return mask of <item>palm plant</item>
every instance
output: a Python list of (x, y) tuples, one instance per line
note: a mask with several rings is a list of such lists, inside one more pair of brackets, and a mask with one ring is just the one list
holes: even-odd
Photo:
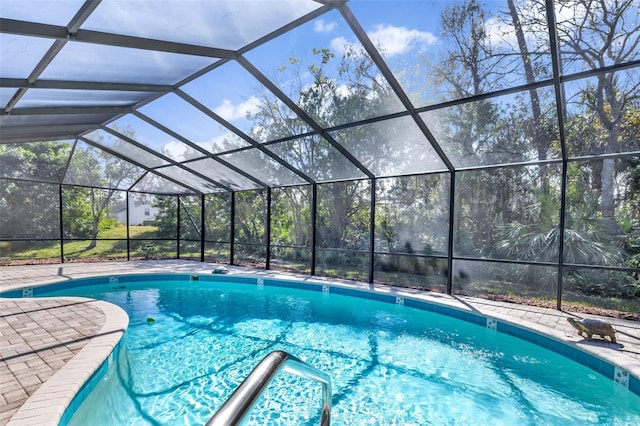
[[(558, 262), (560, 239), (562, 235), (557, 225), (549, 229), (539, 230), (529, 225), (513, 222), (496, 227), (496, 234), (498, 241), (496, 248), (499, 254), (509, 259), (524, 260), (533, 260), (541, 262)], [(624, 250), (617, 246), (615, 240), (605, 233), (599, 227), (591, 230), (567, 227), (564, 232), (564, 263), (591, 265), (614, 266), (620, 266), (624, 261)], [(600, 226), (598, 218), (581, 218), (581, 219)]]

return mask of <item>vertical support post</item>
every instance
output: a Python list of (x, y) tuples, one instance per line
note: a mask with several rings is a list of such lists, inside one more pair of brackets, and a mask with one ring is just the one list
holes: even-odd
[(176, 236), (176, 247), (177, 259), (180, 259), (180, 225), (181, 221), (180, 206), (180, 195), (176, 196), (177, 217)]
[[(63, 206), (63, 198), (62, 183), (59, 186), (59, 215), (60, 237), (60, 257), (61, 263), (64, 263), (64, 229)], [(62, 177), (61, 182), (63, 182), (67, 174), (72, 157), (73, 158), (76, 147), (77, 147), (78, 139), (76, 139), (73, 144), (72, 148), (67, 160)]]
[(311, 249), (312, 247), (311, 256), (311, 268), (310, 272), (312, 276), (316, 274), (316, 257), (317, 235), (317, 228), (316, 224), (317, 218), (317, 183), (313, 182), (312, 186), (311, 209)]
[(565, 120), (566, 115), (563, 86), (560, 80), (562, 72), (562, 63), (560, 59), (560, 54), (557, 30), (554, 4), (554, 0), (546, 0), (545, 3), (548, 24), (552, 67), (559, 134), (559, 138), (562, 156), (562, 175), (559, 226), (558, 268), (557, 289), (557, 310), (561, 310), (562, 304), (562, 294), (564, 267), (564, 246), (566, 203), (567, 176), (568, 166), (568, 159), (566, 147)]
[(447, 268), (448, 272), (447, 281), (447, 294), (453, 294), (453, 255), (454, 233), (455, 204), (456, 170), (450, 171), (450, 180), (449, 207), (449, 224), (447, 261), (448, 265)]
[(234, 257), (235, 235), (235, 204), (236, 202), (235, 191), (231, 192), (230, 221), (230, 247), (229, 264), (232, 265), (234, 264)]
[(127, 252), (127, 261), (130, 261), (130, 212), (129, 205), (130, 207), (129, 198), (130, 194), (128, 189), (126, 192), (125, 198), (126, 197), (125, 203), (126, 209), (126, 220), (125, 218), (126, 226), (126, 236), (127, 242), (126, 240)]
[(561, 199), (560, 204), (559, 231), (560, 239), (559, 237), (558, 258), (558, 265), (557, 296), (557, 302), (556, 306), (557, 310), (562, 310), (562, 292), (564, 268), (564, 239), (565, 227), (566, 199), (567, 175), (568, 163), (566, 159), (563, 159), (562, 166)]
[(375, 177), (370, 180), (370, 225), (369, 230), (370, 234), (369, 249), (369, 260), (368, 283), (374, 283), (375, 259), (375, 224), (376, 192), (376, 187), (377, 181)]
[(60, 238), (60, 259), (61, 263), (64, 263), (64, 231), (63, 208), (63, 196), (62, 185), (59, 185), (59, 216)]
[(206, 242), (205, 235), (206, 230), (205, 223), (205, 195), (204, 192), (201, 196), (201, 203), (200, 226), (200, 231), (201, 229), (200, 236), (201, 238), (200, 261), (203, 262), (205, 261), (205, 240)]
[(271, 187), (267, 187), (267, 199), (266, 201), (267, 213), (265, 221), (265, 232), (266, 252), (265, 269), (268, 270), (270, 269), (271, 245), (271, 219), (272, 197), (272, 191)]

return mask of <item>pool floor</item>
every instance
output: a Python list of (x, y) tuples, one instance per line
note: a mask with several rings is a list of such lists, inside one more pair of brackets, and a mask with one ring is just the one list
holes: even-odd
[[(72, 377), (61, 372), (71, 361), (76, 361), (80, 354), (87, 366), (94, 369), (118, 341), (117, 328), (105, 332), (105, 322), (114, 312), (103, 312), (104, 306), (96, 306), (85, 303), (53, 303), (44, 299), (0, 299), (0, 331), (4, 340), (0, 350), (0, 390), (3, 401), (3, 408), (0, 414), (0, 425), (33, 425), (36, 418), (45, 419), (40, 424), (56, 424), (79, 386), (80, 377)], [(598, 354), (635, 375), (640, 377), (640, 326), (638, 322), (610, 319), (617, 331), (619, 346), (602, 341), (588, 342), (576, 335), (565, 319), (570, 315), (554, 310), (469, 298), (463, 298), (436, 294), (429, 296), (438, 302), (465, 307), (479, 313), (513, 323), (525, 323), (534, 330), (570, 342), (575, 342), (586, 351)], [(166, 261), (114, 262), (85, 264), (43, 265), (19, 267), (1, 267), (0, 287), (2, 291), (83, 277), (133, 273), (164, 273), (175, 272), (195, 274), (210, 274), (217, 265), (188, 261)], [(293, 275), (230, 266), (232, 273), (283, 277), (290, 279)], [(368, 284), (329, 280), (344, 285), (368, 288)], [(61, 331), (60, 322), (64, 323), (66, 332)], [(408, 294), (416, 292), (410, 290), (400, 290)]]

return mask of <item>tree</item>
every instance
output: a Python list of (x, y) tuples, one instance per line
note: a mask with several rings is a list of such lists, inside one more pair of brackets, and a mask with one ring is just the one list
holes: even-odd
[(77, 145), (67, 172), (67, 176), (70, 181), (89, 185), (87, 194), (90, 211), (91, 231), (89, 237), (91, 241), (87, 249), (96, 248), (98, 234), (100, 230), (100, 223), (106, 216), (109, 207), (116, 196), (120, 194), (125, 182), (131, 181), (133, 177), (140, 173), (138, 167), (126, 161), (100, 150), (88, 147), (84, 149)]
[(302, 187), (297, 187), (281, 188), (272, 190), (272, 205), (271, 214), (272, 218), (271, 237), (271, 243), (275, 245), (286, 245), (302, 247), (310, 245), (311, 241), (311, 194), (310, 187), (306, 186)]
[[(82, 142), (77, 142), (64, 181), (68, 183), (89, 187), (87, 195), (91, 213), (91, 233), (89, 237), (91, 241), (87, 249), (95, 248), (101, 223), (106, 217), (111, 203), (117, 198), (122, 198), (121, 190), (126, 189), (142, 174), (142, 170), (130, 162), (88, 145)], [(112, 145), (115, 152), (127, 152), (128, 144), (116, 138)], [(120, 132), (130, 138), (135, 138), (135, 133), (132, 129), (128, 128)], [(110, 136), (106, 134), (100, 134), (94, 138), (97, 143), (104, 143), (103, 139)]]
[(446, 249), (448, 237), (448, 207), (449, 179), (443, 174), (435, 175), (413, 176), (383, 179), (377, 180), (376, 211), (376, 248), (380, 251), (403, 253), (442, 254), (446, 253)]
[[(447, 88), (446, 97), (456, 99), (480, 95), (521, 83), (532, 85), (541, 79), (550, 77), (550, 63), (548, 33), (544, 32), (545, 5), (536, 1), (522, 3), (518, 6), (513, 0), (507, 0), (508, 9), (492, 17), (477, 0), (466, 0), (443, 9), (441, 20), (444, 35), (451, 45), (441, 63), (434, 67), (436, 75), (434, 82)], [(518, 95), (508, 103), (499, 99), (475, 101), (450, 110), (444, 117), (446, 121), (463, 123), (459, 128), (477, 129), (474, 136), (461, 139), (463, 156), (471, 157), (476, 154), (498, 162), (525, 161), (529, 159), (528, 151), (535, 148), (535, 159), (546, 160), (551, 146), (553, 128), (547, 121), (545, 106), (538, 88), (532, 86), (527, 90), (529, 101)], [(541, 166), (540, 171), (544, 189), (548, 185), (545, 168)], [(511, 110), (522, 110), (522, 115), (511, 114)], [(452, 134), (449, 140), (455, 141), (460, 139)], [(495, 156), (501, 152), (509, 155)], [(500, 123), (490, 127), (488, 123)], [(514, 131), (509, 131), (508, 124)], [(483, 138), (487, 143), (482, 144)], [(498, 137), (502, 133), (505, 137)]]
[(57, 184), (61, 182), (71, 148), (69, 142), (37, 142), (20, 144), (0, 144), (0, 238), (60, 238), (59, 197)]
[(318, 246), (324, 248), (334, 248), (362, 250), (367, 248), (369, 233), (368, 225), (370, 208), (369, 199), (370, 189), (367, 181), (357, 181), (355, 182), (342, 182), (322, 184), (318, 188), (318, 217), (317, 224)]
[(92, 227), (92, 217), (91, 206), (88, 201), (90, 197), (90, 191), (94, 188), (77, 187), (72, 186), (68, 187), (63, 187), (62, 207), (63, 217), (63, 233), (65, 239), (87, 239), (91, 237)]
[(205, 235), (207, 241), (230, 243), (230, 231), (232, 226), (231, 221), (231, 193), (215, 193), (206, 195), (205, 200)]
[[(523, 33), (525, 24), (518, 19), (508, 20), (489, 16), (489, 12), (476, 0), (467, 0), (443, 8), (441, 23), (448, 48), (440, 63), (434, 66), (435, 73), (433, 84), (442, 88), (443, 100), (477, 97), (511, 85), (520, 78), (530, 83), (535, 81), (533, 56), (529, 51)], [(472, 166), (529, 161), (533, 159), (546, 159), (548, 143), (544, 144), (537, 140), (542, 138), (541, 125), (542, 113), (536, 88), (528, 91), (529, 101), (521, 94), (498, 98), (494, 97), (466, 102), (436, 111), (429, 122), (437, 139), (456, 166)], [(529, 169), (519, 166), (491, 171), (469, 171), (456, 174), (456, 199), (454, 207), (455, 252), (464, 255), (495, 256), (496, 237), (495, 225), (516, 220), (525, 220), (523, 212), (514, 207), (531, 204), (529, 199), (534, 182), (531, 171), (537, 171), (541, 178), (547, 173), (540, 167)], [(490, 32), (490, 22), (502, 30), (499, 38)], [(538, 222), (540, 218), (526, 217), (527, 224)], [(522, 62), (528, 63), (530, 67), (523, 67)], [(529, 154), (535, 148), (535, 155)]]
[(157, 208), (159, 212), (156, 217), (155, 223), (158, 229), (158, 238), (177, 239), (177, 215), (178, 201), (177, 196), (154, 196), (153, 207)]
[(178, 201), (180, 213), (180, 240), (200, 241), (201, 237), (201, 200), (199, 196), (179, 196)]
[(236, 197), (235, 216), (236, 242), (243, 244), (257, 244), (263, 246), (266, 244), (265, 238), (266, 222), (267, 217), (266, 210), (266, 192), (259, 190), (257, 191), (249, 191), (237, 192)]
[[(639, 6), (636, 0), (573, 0), (559, 3), (558, 16), (568, 16), (558, 20), (558, 28), (561, 54), (564, 59), (565, 71), (580, 67), (595, 70), (611, 65), (621, 64), (635, 58), (640, 47), (640, 22), (626, 17), (638, 16)], [(624, 72), (615, 70), (596, 74), (596, 84), (586, 84), (582, 90), (583, 106), (594, 114), (594, 117), (606, 132), (600, 143), (600, 153), (607, 154), (620, 152), (620, 141), (623, 119), (628, 110), (640, 97), (640, 81), (637, 77), (637, 71)], [(613, 235), (621, 232), (615, 220), (615, 159), (603, 158), (602, 163), (600, 190), (602, 217), (606, 220), (608, 232)]]
[[(526, 4), (520, 11), (513, 0), (507, 0), (510, 18), (517, 42), (517, 48), (525, 75), (525, 82), (530, 85), (536, 82), (538, 76), (536, 70), (543, 69), (544, 65), (549, 66), (548, 61), (538, 59), (545, 56), (549, 50), (546, 34), (533, 38), (537, 40), (544, 40), (540, 46), (534, 46), (534, 53), (530, 51), (525, 34), (526, 30), (533, 28), (547, 28), (538, 21), (540, 16), (546, 16), (544, 2)], [(537, 148), (537, 158), (542, 161), (547, 159), (548, 152), (551, 146), (551, 134), (547, 132), (547, 128), (538, 89), (531, 87), (528, 91), (532, 116), (530, 131), (533, 146)], [(539, 167), (543, 193), (549, 193), (549, 177), (546, 166)]]
[[(379, 78), (374, 64), (363, 50), (348, 46), (340, 57), (327, 49), (314, 49), (312, 53), (314, 61), (305, 65), (301, 58), (290, 58), (288, 63), (279, 68), (279, 74), (273, 80), (291, 82), (290, 95), (299, 106), (320, 125), (326, 127), (341, 123), (353, 121), (382, 113), (388, 109), (392, 92), (389, 86)], [(368, 241), (369, 233), (368, 226), (362, 224), (362, 215), (369, 211), (369, 190), (359, 182), (350, 181), (319, 185), (319, 195), (317, 233), (319, 246), (329, 248), (363, 248), (363, 241)], [(362, 176), (362, 172), (358, 170), (333, 146), (324, 139), (319, 137), (298, 140), (268, 147), (286, 161), (320, 181), (332, 181)], [(261, 108), (249, 118), (255, 122), (254, 127), (264, 141), (307, 132), (308, 126), (293, 117), (285, 107), (266, 93), (262, 93)], [(356, 129), (357, 133), (334, 134), (335, 140), (347, 149), (366, 167), (383, 167), (379, 162), (394, 162), (394, 153), (384, 139), (376, 143), (366, 143), (375, 137), (367, 127)], [(294, 222), (298, 224), (297, 229), (304, 229), (303, 223), (309, 208), (309, 200), (305, 197), (291, 196), (288, 201), (292, 212), (298, 212)], [(312, 81), (304, 81), (302, 77), (308, 73)], [(300, 242), (301, 235), (296, 238)]]

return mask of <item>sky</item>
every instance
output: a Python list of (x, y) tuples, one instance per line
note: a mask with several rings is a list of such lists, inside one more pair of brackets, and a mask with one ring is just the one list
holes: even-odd
[[(320, 5), (310, 0), (223, 0), (214, 2), (198, 0), (174, 0), (162, 2), (155, 0), (103, 0), (80, 29), (106, 31), (138, 37), (147, 37), (235, 50), (298, 17), (317, 9)], [(426, 105), (435, 96), (424, 89), (430, 61), (438, 62), (451, 42), (443, 36), (440, 21), (441, 10), (452, 3), (445, 0), (352, 0), (347, 5), (374, 44), (379, 47), (387, 64), (417, 107)], [(45, 70), (41, 78), (143, 83), (150, 79), (159, 84), (173, 84), (201, 69), (215, 63), (218, 59), (163, 52), (156, 52), (69, 42)], [(333, 10), (301, 26), (246, 53), (244, 57), (296, 102), (299, 91), (311, 83), (311, 76), (306, 70), (314, 48), (328, 48), (339, 56), (350, 46), (360, 45), (340, 12)], [(256, 126), (246, 116), (258, 112), (262, 106), (260, 84), (237, 61), (231, 61), (182, 86), (184, 93), (246, 134)], [(140, 108), (139, 112), (161, 123), (206, 150), (215, 153), (229, 146), (240, 147), (249, 145), (176, 94), (168, 94)], [(1, 76), (25, 78), (51, 44), (49, 40), (0, 34), (0, 66)], [(84, 1), (80, 0), (30, 0), (27, 9), (24, 0), (1, 0), (0, 16), (65, 26)], [(110, 124), (113, 129), (133, 128), (138, 141), (178, 161), (193, 158), (185, 144), (168, 134), (129, 114)], [(506, 0), (489, 0), (482, 3), (488, 12), (486, 30), (495, 49), (515, 45), (514, 33), (503, 22)], [(59, 100), (44, 89), (31, 89), (22, 101), (24, 106), (36, 106), (47, 102), (74, 103), (80, 98), (92, 98), (96, 94), (89, 91), (63, 94)], [(300, 58), (300, 73), (282, 73), (282, 67), (295, 68), (289, 57)], [(345, 91), (347, 82), (339, 79), (336, 68), (325, 70)], [(559, 20), (580, 12), (570, 8), (560, 8)], [(505, 84), (524, 84), (523, 75), (513, 75)], [(145, 93), (133, 93), (122, 98), (122, 102), (130, 103), (133, 97), (144, 97)], [(0, 94), (4, 103), (12, 96), (12, 91), (3, 88)], [(533, 45), (539, 42), (529, 33), (527, 42)], [(100, 99), (116, 105), (118, 99)], [(529, 15), (537, 13), (535, 8), (527, 8)], [(419, 90), (408, 82), (420, 84)], [(20, 56), (20, 61), (6, 60)]]

